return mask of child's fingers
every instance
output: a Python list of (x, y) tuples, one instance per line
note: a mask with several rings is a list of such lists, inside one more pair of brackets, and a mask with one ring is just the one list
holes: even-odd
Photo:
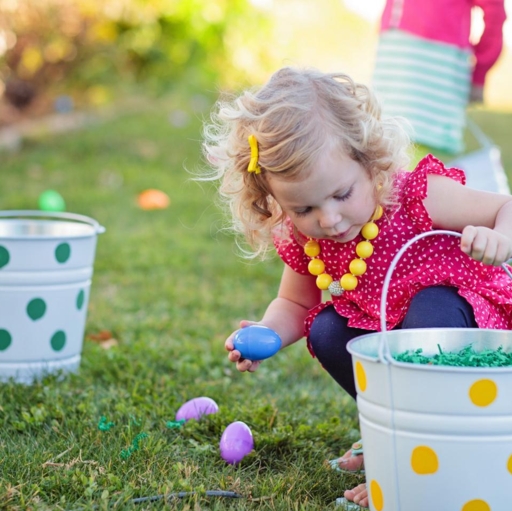
[(481, 227), (468, 226), (462, 231), (461, 248), (462, 250), (475, 260), (483, 262), (485, 264), (494, 264), (498, 244), (498, 240), (495, 232), (490, 229)]
[(505, 242), (500, 244), (499, 242), (497, 250), (495, 264), (496, 266), (500, 265), (505, 262), (509, 261), (512, 257), (512, 246), (510, 242)]
[(234, 350), (234, 349), (230, 351), (228, 355), (228, 360), (231, 362), (236, 362), (240, 361), (241, 357), (241, 353), (237, 350)]
[(249, 369), (247, 370), (250, 372), (255, 372), (259, 366), (261, 362), (262, 361), (253, 361)]
[(497, 265), (501, 263), (498, 262), (498, 255), (497, 257), (499, 243), (497, 239), (493, 238), (488, 239), (486, 248), (485, 249), (484, 254), (482, 258), (482, 262), (487, 265)]
[(240, 327), (243, 328), (247, 327), (248, 326), (259, 324), (258, 322), (246, 320), (241, 320), (240, 323)]
[(232, 334), (226, 339), (225, 344), (225, 349), (230, 352), (234, 350), (234, 346), (233, 342), (234, 334)]
[(240, 359), (236, 364), (237, 370), (241, 372), (250, 371), (253, 363), (251, 360), (247, 359)]
[(467, 254), (471, 255), (473, 243), (479, 231), (473, 226), (466, 226), (462, 232), (461, 242), (460, 246), (462, 251)]
[(250, 361), (252, 360), (242, 358), (241, 353), (237, 350), (233, 350), (228, 354), (228, 358), (231, 362), (236, 363), (236, 367), (238, 371), (243, 372), (247, 371), (252, 372), (256, 371), (260, 363), (259, 361)]
[[(225, 342), (225, 347), (228, 352), (229, 350), (228, 359), (229, 361), (235, 363), (238, 371), (243, 372), (247, 371), (252, 372), (256, 371), (260, 363), (259, 361), (251, 361), (251, 360), (242, 358), (241, 354), (238, 350), (234, 349), (233, 340), (237, 332), (233, 332), (228, 338)], [(240, 320), (240, 327), (244, 328), (251, 325), (258, 324), (257, 322), (245, 320)]]
[(510, 239), (491, 229), (483, 227), (468, 226), (462, 231), (461, 246), (461, 250), (472, 258), (485, 264), (498, 266), (507, 261), (512, 254), (512, 246)]
[[(234, 348), (233, 340), (238, 330), (234, 332), (226, 339), (225, 344), (225, 349), (228, 351), (232, 351)], [(256, 323), (251, 321), (245, 320), (241, 320), (240, 323), (240, 328), (244, 328), (251, 325)]]

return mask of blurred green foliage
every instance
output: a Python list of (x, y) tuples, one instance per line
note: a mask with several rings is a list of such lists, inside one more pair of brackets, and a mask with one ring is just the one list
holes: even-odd
[[(230, 57), (243, 46), (254, 47), (270, 21), (247, 0), (3, 0), (0, 4), (0, 79), (4, 85), (6, 98), (12, 103), (21, 107), (30, 102), (34, 95), (50, 91), (56, 94), (80, 93), (87, 102), (97, 104), (107, 101), (120, 87), (142, 82), (152, 90), (159, 92), (180, 81), (193, 87), (224, 86), (234, 80), (243, 80), (244, 66), (234, 65)], [(256, 53), (250, 57), (259, 61), (258, 65), (265, 65), (265, 55)]]

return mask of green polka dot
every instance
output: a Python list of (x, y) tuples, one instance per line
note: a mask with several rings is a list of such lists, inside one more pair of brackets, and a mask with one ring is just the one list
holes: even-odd
[(83, 290), (80, 290), (80, 291), (77, 296), (76, 301), (76, 306), (79, 311), (82, 307), (84, 303), (85, 294)]
[(71, 253), (71, 249), (69, 244), (67, 243), (61, 243), (56, 247), (55, 252), (55, 256), (58, 262), (62, 263), (66, 262), (69, 258)]
[(27, 313), (32, 320), (36, 320), (41, 318), (45, 313), (46, 309), (46, 305), (43, 299), (35, 298), (28, 303), (27, 308)]
[(10, 257), (9, 251), (4, 247), (0, 245), (0, 268), (1, 268), (8, 264)]
[(51, 344), (52, 348), (56, 351), (58, 351), (62, 350), (66, 342), (66, 336), (64, 332), (62, 331), (58, 331), (52, 336), (51, 340)]
[(11, 343), (12, 338), (10, 334), (7, 330), (3, 329), (0, 329), (0, 351), (6, 350), (9, 347)]

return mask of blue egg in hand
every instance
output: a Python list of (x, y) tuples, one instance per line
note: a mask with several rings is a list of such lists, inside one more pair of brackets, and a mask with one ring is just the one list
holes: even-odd
[(241, 329), (236, 333), (233, 340), (234, 348), (240, 352), (243, 358), (255, 361), (263, 360), (272, 356), (280, 350), (281, 346), (281, 339), (275, 331), (267, 327), (260, 325), (252, 325)]

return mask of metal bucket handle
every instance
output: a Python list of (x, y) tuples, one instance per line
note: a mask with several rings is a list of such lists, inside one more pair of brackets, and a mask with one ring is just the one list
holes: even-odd
[(80, 214), (60, 212), (48, 212), (36, 210), (11, 210), (7, 211), (0, 211), (0, 218), (5, 218), (34, 217), (53, 218), (65, 220), (69, 220), (84, 223), (92, 226), (95, 230), (95, 234), (101, 234), (105, 232), (105, 228), (102, 226), (95, 220), (91, 218)]
[[(393, 259), (387, 271), (383, 286), (380, 308), (381, 332), (378, 354), (379, 361), (383, 363), (393, 363), (394, 360), (390, 352), (389, 345), (386, 333), (387, 332), (386, 317), (386, 306), (390, 281), (394, 270), (398, 262), (404, 253), (412, 244), (421, 239), (429, 236), (438, 235), (452, 235), (460, 238), (462, 234), (457, 232), (448, 230), (436, 230), (423, 233), (420, 234), (408, 241), (398, 252)], [(512, 273), (505, 262), (501, 266), (511, 279), (512, 277)]]

